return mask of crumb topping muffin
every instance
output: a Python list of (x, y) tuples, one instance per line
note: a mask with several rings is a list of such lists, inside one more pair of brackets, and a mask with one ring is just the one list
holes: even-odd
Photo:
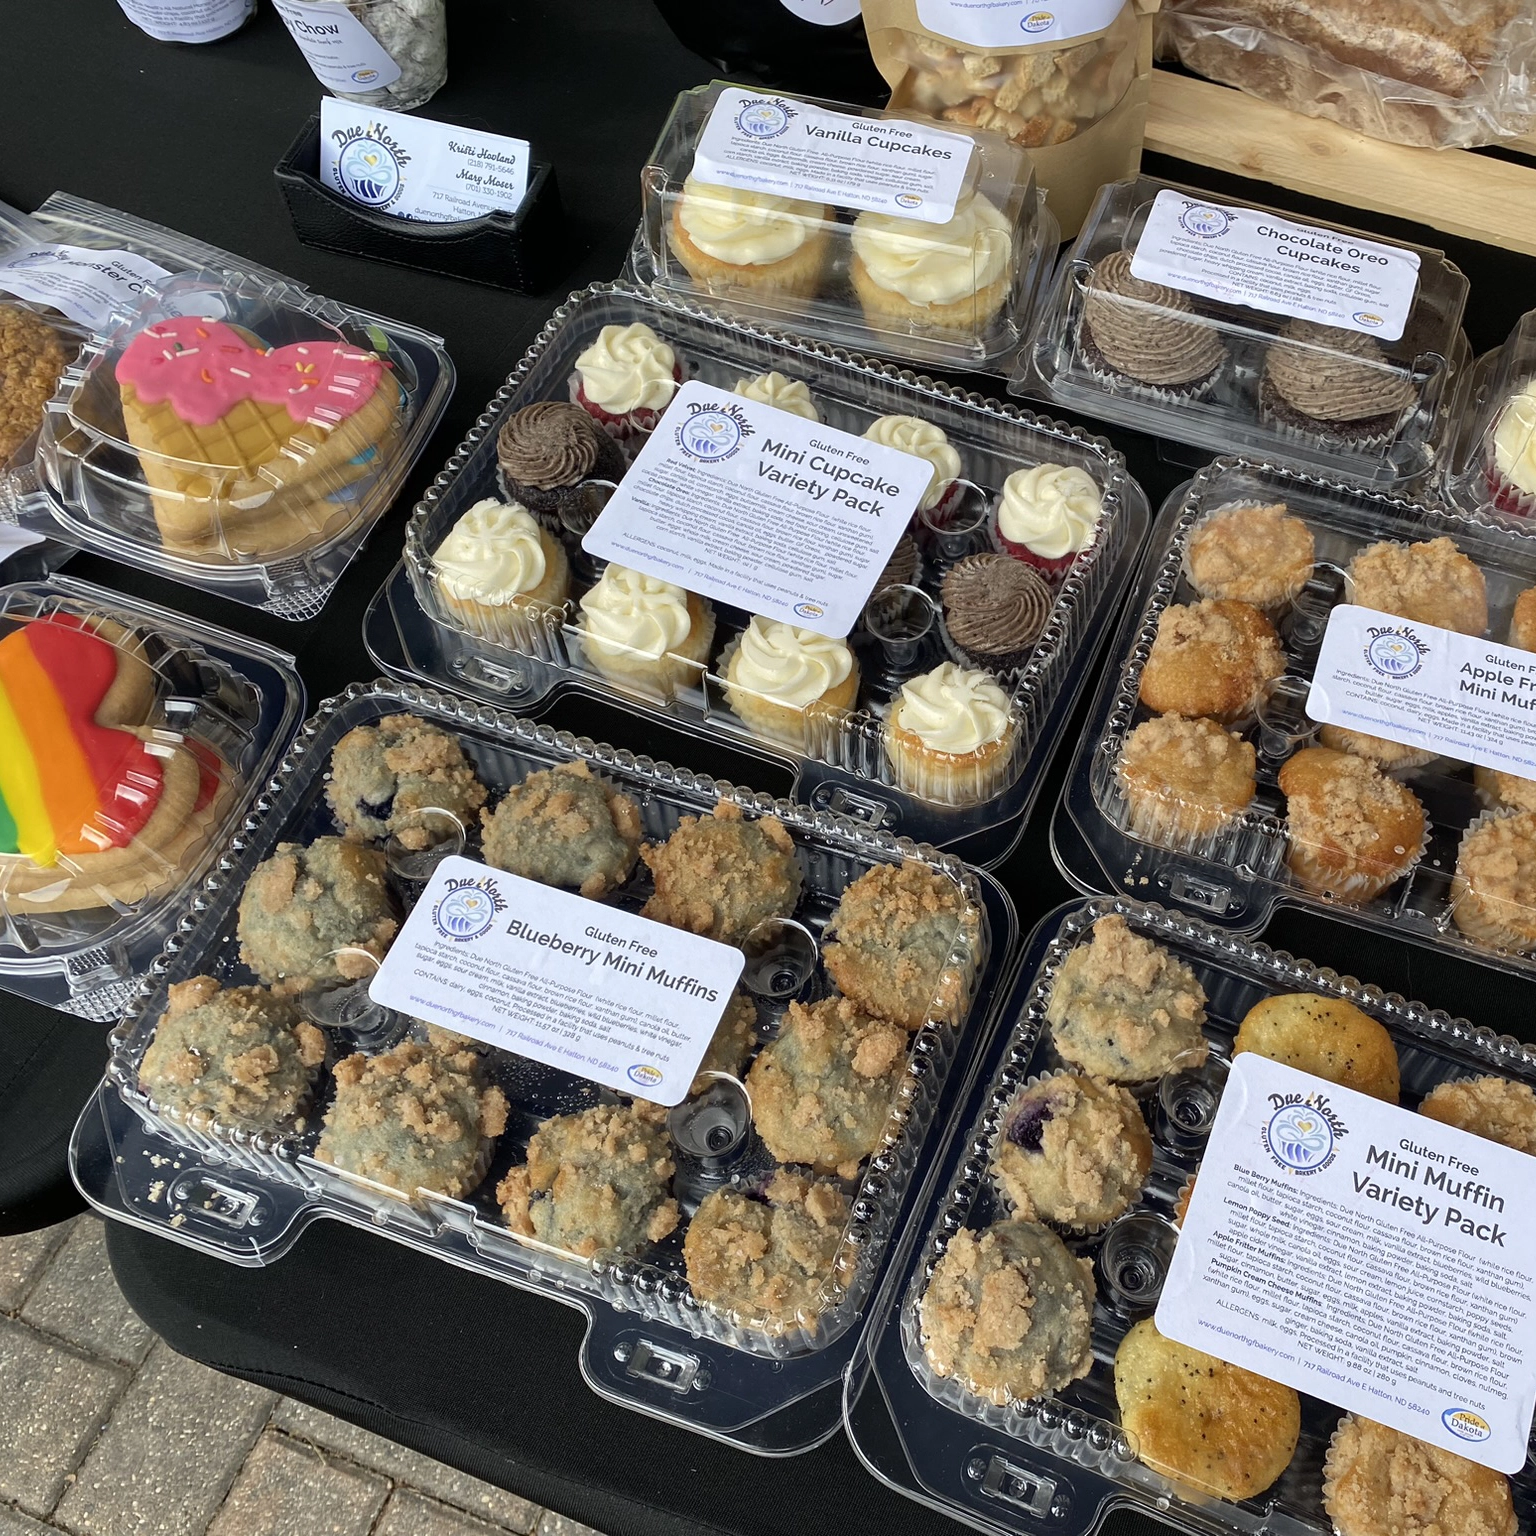
[(1115, 1393), (1125, 1431), (1134, 1438), (1139, 1459), (1153, 1469), (1200, 1492), (1236, 1502), (1250, 1498), (1270, 1487), (1288, 1466), (1296, 1450), (1300, 1429), (1300, 1402), (1296, 1391), (1164, 1337), (1150, 1317), (1135, 1324), (1121, 1341), (1114, 1363)]
[(139, 1087), (157, 1103), (177, 1110), (195, 1125), (209, 1122), (249, 1130), (272, 1128), (301, 1114), (308, 1104), (317, 1072), (325, 1057), (325, 1038), (316, 1027), (301, 1019), (291, 1001), (258, 986), (223, 987), (213, 976), (198, 976), (169, 987), (166, 1007), (139, 1069)]
[(1489, 626), (1484, 572), (1447, 537), (1443, 536), (1410, 545), (1387, 541), (1376, 543), (1358, 552), (1349, 567), (1354, 603), (1416, 622), (1424, 623), (1475, 636), (1482, 635)]
[(633, 800), (591, 773), (585, 762), (571, 762), (533, 773), (511, 788), (493, 812), (482, 812), (484, 859), (490, 865), (544, 884), (575, 889), (585, 897), (597, 899), (622, 885), (634, 867), (642, 838), (640, 811)]
[(1324, 1467), (1324, 1508), (1338, 1536), (1515, 1536), (1518, 1525), (1507, 1478), (1502, 1474), (1380, 1424), (1349, 1414), (1340, 1421), (1330, 1444)]
[(670, 1235), (680, 1223), (680, 1211), (669, 1187), (674, 1169), (664, 1110), (639, 1102), (632, 1106), (605, 1104), (546, 1120), (530, 1139), (526, 1163), (508, 1170), (495, 1193), (511, 1231), (587, 1259), (600, 1252), (633, 1253)]
[(1233, 1045), (1233, 1056), (1250, 1051), (1392, 1104), (1399, 1103), (1400, 1071), (1396, 1049), (1385, 1027), (1348, 1001), (1314, 994), (1280, 994), (1263, 999), (1248, 1011), (1241, 1023)]
[(1074, 1258), (1052, 1231), (1028, 1220), (1000, 1222), (978, 1235), (966, 1229), (955, 1233), (935, 1267), (919, 1306), (922, 1343), (929, 1365), (941, 1377), (957, 1377), (971, 1389), (999, 1403), (1032, 1399), (1062, 1388), (1087, 1374), (1092, 1366), (1091, 1321), (1095, 1295), (1091, 1260)]
[(1244, 602), (1204, 598), (1193, 605), (1170, 604), (1159, 617), (1157, 635), (1142, 670), (1140, 700), (1156, 714), (1175, 713), (1188, 717), (1205, 716), (1227, 724), (1250, 717), (1268, 696), (1276, 680), (1286, 671), (1287, 656), (1270, 621), (1256, 607)]
[(1206, 997), (1192, 970), (1162, 946), (1134, 932), (1122, 916), (1110, 914), (1095, 921), (1090, 942), (1078, 945), (1064, 960), (1054, 982), (1046, 1013), (1056, 1049), (1063, 1059), (1097, 1077), (1113, 1082), (1141, 1082), (1160, 1076), (1177, 1062), (1192, 1067), (1205, 1060), (1209, 1048), (1203, 1033)]
[(684, 818), (665, 844), (646, 844), (640, 852), (654, 879), (654, 892), (641, 911), (643, 916), (724, 942), (739, 944), (759, 922), (791, 915), (799, 899), (802, 877), (793, 840), (781, 822), (769, 815), (747, 820), (736, 805), (722, 800), (711, 815)]
[(684, 1236), (683, 1249), (688, 1281), (697, 1300), (729, 1310), (755, 1329), (777, 1335), (797, 1325), (814, 1330), (831, 1283), (838, 1246), (851, 1213), (847, 1197), (834, 1183), (780, 1170), (769, 1183), (760, 1201), (728, 1187), (712, 1191), (701, 1203)]
[(1436, 760), (1438, 753), (1329, 724), (1321, 727), (1318, 733), (1319, 745), (1370, 760), (1387, 771), (1405, 771), (1425, 766)]
[(494, 1141), (506, 1127), (508, 1105), (500, 1089), (483, 1083), (480, 1055), (472, 1048), (453, 1049), (445, 1037), (440, 1044), (424, 1045), (410, 1039), (375, 1057), (354, 1053), (335, 1067), (336, 1098), (327, 1114), (315, 1156), (344, 1171), (387, 1186), (412, 1198), (419, 1188), (457, 1199), (469, 1193), (485, 1175)]
[(908, 1040), (903, 1028), (864, 1011), (848, 998), (832, 997), (808, 1006), (792, 1002), (778, 1036), (764, 1048), (749, 1072), (746, 1084), (758, 1133), (774, 1158), (851, 1178), (857, 1175), (859, 1162), (877, 1148), (905, 1069)]
[(319, 837), (309, 844), (283, 843), (253, 871), (240, 898), (237, 926), (242, 961), (264, 982), (282, 993), (372, 976), (398, 928), (395, 903), (385, 881), (386, 863), (381, 851), (336, 837)]
[(1530, 1086), (1495, 1074), (1440, 1083), (1419, 1103), (1419, 1114), (1530, 1155), (1536, 1155), (1536, 1094)]
[(1525, 650), (1536, 650), (1536, 585), (1524, 590), (1517, 596), (1512, 612), (1507, 643)]
[(415, 716), (401, 713), (349, 731), (333, 749), (327, 797), (344, 831), (357, 837), (378, 840), (394, 836), (406, 849), (426, 849), (434, 839), (432, 823), (421, 814), (428, 809), (449, 812), (467, 829), (488, 797), (455, 736)]
[(1536, 780), (1474, 764), (1473, 771), (1474, 782), (1484, 803), (1494, 809), (1509, 809), (1523, 811), (1536, 811)]
[(958, 938), (973, 952), (979, 937), (979, 918), (957, 882), (916, 862), (877, 865), (846, 887), (824, 934), (823, 963), (840, 991), (866, 1010), (915, 1032), (930, 1018), (955, 1023), (965, 1003), (965, 974), (949, 960)]
[(1247, 808), (1255, 795), (1256, 750), (1250, 743), (1213, 720), (1167, 714), (1144, 721), (1127, 738), (1116, 771), (1125, 796), (1133, 834), (1175, 846), (1212, 836)]
[(1099, 1227), (1121, 1215), (1139, 1196), (1151, 1168), (1153, 1149), (1150, 1135), (1136, 1100), (1123, 1088), (1071, 1072), (1055, 1074), (1025, 1086), (1010, 1105), (996, 1153), (995, 1168), (999, 1184), (1019, 1217), (1086, 1229)]
[(1536, 810), (1507, 814), (1486, 814), (1470, 827), (1461, 841), (1451, 895), (1453, 921), (1473, 941), (1522, 953), (1536, 948)]
[(1315, 543), (1311, 529), (1282, 503), (1257, 506), (1236, 506), (1220, 509), (1192, 530), (1186, 550), (1186, 568), (1191, 582), (1202, 598), (1241, 601), (1270, 612), (1293, 600), (1310, 578), (1315, 562)]

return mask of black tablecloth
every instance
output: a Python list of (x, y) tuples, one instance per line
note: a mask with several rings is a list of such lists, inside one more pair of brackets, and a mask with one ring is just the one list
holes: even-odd
[[(7, 6), (0, 62), (0, 198), (27, 209), (61, 187), (206, 238), (351, 302), (443, 333), (459, 372), (458, 392), (420, 467), (319, 619), (297, 627), (90, 556), (76, 557), (72, 572), (248, 632), (295, 652), (312, 702), (371, 672), (358, 635), (363, 607), (397, 556), (405, 513), (567, 287), (615, 274), (639, 210), (636, 173), (675, 91), (712, 73), (673, 41), (645, 0), (451, 0), (451, 82), (428, 111), (457, 123), (526, 136), (556, 163), (578, 250), (558, 292), (534, 300), (298, 246), (270, 172), (319, 94), (275, 15), (220, 45), (182, 50), (148, 42), (108, 0), (51, 0)], [(320, 1223), (272, 1270), (239, 1271), (123, 1227), (111, 1231), (111, 1258), (131, 1302), (179, 1350), (307, 1399), (615, 1533), (703, 1529), (748, 1533), (835, 1522), (848, 1532), (942, 1531), (947, 1525), (867, 1479), (842, 1440), (788, 1462), (762, 1462), (602, 1403), (581, 1384), (574, 1361), (581, 1325), (576, 1314), (333, 1223)], [(70, 1124), (101, 1072), (104, 1030), (0, 997), (0, 1232), (44, 1224), (78, 1207), (63, 1161)], [(1528, 986), (1316, 918), (1286, 914), (1267, 935), (1276, 944), (1515, 1034), (1527, 1035)], [(1536, 291), (1536, 264), (1396, 221), (1378, 219), (1166, 162), (1153, 171), (1446, 248), (1474, 282), (1468, 329), (1478, 350), (1499, 342)], [(588, 705), (555, 706), (554, 723), (779, 791), (785, 778)], [(1046, 834), (1052, 787), (1033, 826), (1001, 872), (1026, 926), (1070, 894), (1052, 864)], [(1186, 474), (1194, 456), (1113, 431), (1155, 504)], [(1115, 1517), (1112, 1536), (1153, 1530), (1148, 1521)]]

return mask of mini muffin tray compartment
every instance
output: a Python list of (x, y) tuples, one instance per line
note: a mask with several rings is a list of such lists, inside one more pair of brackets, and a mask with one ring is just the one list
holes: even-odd
[[(1325, 1536), (1333, 1529), (1321, 1506), (1322, 1465), (1340, 1410), (1302, 1394), (1300, 1439), (1291, 1463), (1269, 1490), (1239, 1504), (1183, 1488), (1138, 1460), (1133, 1439), (1120, 1425), (1113, 1380), (1115, 1350), (1132, 1324), (1153, 1314), (1178, 1236), (1173, 1213), (1180, 1191), (1198, 1168), (1219, 1101), (1236, 1029), (1250, 1008), (1267, 996), (1309, 992), (1351, 1003), (1384, 1025), (1398, 1051), (1402, 1105), (1411, 1108), (1442, 1081), (1495, 1073), (1536, 1087), (1536, 1048), (1257, 943), (1244, 943), (1193, 918), (1121, 897), (1059, 907), (1032, 934), (985, 1062), (931, 1180), (925, 1214), (883, 1288), (865, 1348), (848, 1379), (848, 1431), (869, 1470), (906, 1494), (983, 1530), (1088, 1536), (1112, 1509), (1137, 1510), (1197, 1536), (1268, 1532)], [(1070, 1252), (1094, 1262), (1093, 1364), (1088, 1374), (1057, 1393), (999, 1404), (934, 1371), (925, 1355), (918, 1307), (934, 1268), (954, 1233), (1010, 1218), (989, 1170), (1014, 1095), (1032, 1076), (1062, 1069), (1046, 1017), (1053, 984), (1068, 953), (1089, 940), (1095, 920), (1121, 914), (1133, 931), (1161, 945), (1191, 969), (1207, 996), (1205, 1030), (1212, 1051), (1204, 1068), (1132, 1086), (1153, 1137), (1153, 1166), (1140, 1200), (1103, 1230), (1085, 1237), (1057, 1228)], [(1536, 1470), (1529, 1464), (1511, 1483), (1521, 1531), (1536, 1515)]]
[[(1287, 864), (1286, 802), (1275, 779), (1286, 759), (1315, 742), (1317, 727), (1305, 714), (1307, 692), (1332, 605), (1350, 599), (1344, 573), (1357, 550), (1380, 541), (1415, 543), (1448, 536), (1485, 574), (1490, 639), (1503, 643), (1516, 595), (1536, 583), (1536, 539), (1484, 519), (1255, 461), (1221, 458), (1171, 495), (1158, 517), (1147, 563), (1112, 646), (1114, 661), (1104, 676), (1058, 808), (1055, 843), (1065, 874), (1085, 893), (1115, 890), (1196, 910), (1212, 924), (1257, 933), (1280, 901), (1332, 911), (1352, 922), (1493, 965), (1536, 974), (1536, 957), (1488, 948), (1466, 937), (1452, 921), (1452, 885), (1462, 833), (1487, 809), (1474, 786), (1471, 766), (1440, 759), (1421, 768), (1391, 771), (1423, 803), (1427, 826), (1424, 850), (1409, 874), (1372, 900), (1354, 906), (1313, 894), (1299, 885)], [(1256, 750), (1257, 795), (1247, 810), (1193, 848), (1160, 845), (1135, 835), (1116, 768), (1129, 734), (1153, 713), (1139, 700), (1141, 674), (1166, 607), (1199, 600), (1184, 568), (1189, 535), (1206, 516), (1231, 505), (1283, 503), (1313, 531), (1317, 562), (1312, 580), (1275, 619), (1288, 667), (1256, 719), (1240, 729)]]
[[(186, 744), (207, 758), (194, 817), (206, 818), (205, 830), (189, 839), (151, 840), (162, 851), (147, 860), (164, 878), (140, 896), (114, 891), (112, 899), (64, 910), (43, 910), (40, 897), (56, 907), (54, 884), (23, 890), (19, 876), (32, 865), (7, 856), (0, 860), (0, 989), (94, 1020), (115, 1019), (175, 927), (187, 892), (194, 891), (280, 759), (303, 713), (304, 692), (290, 656), (252, 640), (67, 576), (56, 575), (0, 588), (0, 640), (36, 619), (57, 619), (87, 627), (104, 620), (128, 630), (151, 673), (151, 700), (129, 718), (112, 711), (115, 722), (147, 732), (148, 750), (154, 756)], [(60, 744), (33, 739), (23, 726), (46, 791), (49, 774), (63, 774), (69, 755)], [(79, 884), (66, 853), (55, 866), (61, 889)], [(217, 759), (221, 787), (210, 794), (206, 770)]]
[[(794, 798), (939, 847), (957, 847), (976, 863), (996, 863), (1022, 825), (1118, 594), (1127, 582), (1143, 526), (1145, 496), (1107, 441), (853, 355), (724, 321), (702, 310), (625, 285), (603, 285), (573, 296), (556, 314), (412, 514), (404, 559), (376, 598), (364, 626), (371, 654), (390, 673), (448, 686), (523, 711), (559, 690), (578, 689), (789, 764), (796, 772)], [(952, 807), (898, 788), (885, 742), (884, 712), (904, 681), (946, 659), (938, 618), (921, 644), (891, 651), (861, 624), (850, 637), (863, 679), (855, 710), (809, 710), (804, 747), (751, 732), (727, 703), (718, 658), (750, 616), (719, 604), (709, 666), (692, 668), (691, 682), (669, 694), (622, 686), (594, 669), (583, 652), (576, 601), (528, 618), (517, 646), (469, 634), (435, 590), (431, 554), (465, 510), (483, 498), (504, 496), (495, 453), (498, 428), (512, 412), (538, 399), (566, 399), (576, 358), (606, 325), (643, 321), (673, 346), (686, 373), (729, 387), (738, 379), (773, 370), (806, 382), (824, 422), (858, 434), (884, 413), (916, 415), (944, 429), (961, 458), (961, 476), (978, 489), (963, 492), (979, 505), (994, 499), (1010, 471), (1046, 461), (1082, 467), (1102, 488), (1103, 512), (1096, 540), (1059, 583), (1044, 631), (1022, 669), (1002, 679), (1012, 697), (1017, 739), (1006, 788), (981, 804)], [(919, 583), (932, 599), (946, 564), (963, 553), (991, 548), (985, 526), (966, 544), (922, 546)], [(565, 535), (578, 594), (597, 574), (573, 537)]]
[[(114, 1034), (107, 1079), (77, 1129), (74, 1163), (81, 1188), (107, 1213), (240, 1264), (278, 1261), (312, 1219), (345, 1219), (489, 1276), (565, 1300), (590, 1318), (583, 1368), (599, 1390), (719, 1436), (766, 1449), (797, 1449), (830, 1433), (837, 1417), (836, 1382), (849, 1354), (930, 1133), (944, 1123), (1005, 973), (1017, 927), (1010, 902), (994, 883), (951, 858), (848, 822), (411, 685), (379, 682), (329, 700), (301, 730), (278, 775), (153, 966)], [(781, 818), (797, 845), (805, 886), (793, 918), (818, 938), (844, 887), (874, 865), (916, 858), (962, 887), (979, 916), (980, 938), (973, 952), (958, 938), (950, 962), (963, 967), (968, 999), (959, 1027), (931, 1020), (915, 1033), (879, 1146), (843, 1187), (852, 1210), (816, 1324), (775, 1333), (695, 1300), (686, 1279), (681, 1246), (687, 1218), (709, 1190), (729, 1183), (749, 1194), (760, 1191), (775, 1165), (751, 1129), (733, 1155), (710, 1160), (676, 1149), (673, 1187), (686, 1221), (672, 1236), (637, 1253), (576, 1257), (514, 1239), (495, 1200), (496, 1186), (543, 1120), (619, 1098), (578, 1077), (486, 1047), (486, 1074), (505, 1093), (512, 1110), (485, 1177), (463, 1201), (420, 1190), (414, 1202), (313, 1157), (333, 1088), (330, 1068), (357, 1049), (375, 1055), (421, 1026), (368, 1003), (364, 985), (353, 988), (355, 1008), (304, 1005), (328, 1036), (327, 1060), (304, 1121), (253, 1134), (209, 1123), (195, 1128), (142, 1090), (137, 1071), (165, 1008), (169, 985), (205, 973), (233, 986), (255, 980), (239, 959), (235, 909), (251, 870), (282, 841), (302, 841), (339, 831), (324, 794), (332, 749), (348, 730), (404, 710), (455, 732), (493, 799), (535, 770), (580, 761), (637, 801), (647, 841), (664, 840), (684, 815), (707, 813), (720, 799)], [(404, 911), (419, 894), (426, 876), (395, 859), (388, 879)], [(637, 911), (650, 889), (644, 864), (607, 902)], [(774, 1034), (788, 1000), (763, 996), (758, 993), (758, 1042)], [(817, 962), (808, 986), (824, 996), (827, 980)], [(479, 827), (470, 830), (465, 853), (478, 856)]]

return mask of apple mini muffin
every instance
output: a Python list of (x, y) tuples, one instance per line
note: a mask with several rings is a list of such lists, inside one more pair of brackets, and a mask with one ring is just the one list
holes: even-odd
[(1476, 636), (1484, 634), (1488, 625), (1486, 586), (1482, 571), (1446, 536), (1408, 545), (1384, 540), (1357, 552), (1349, 568), (1354, 603), (1413, 621)]
[(1127, 805), (1128, 827), (1132, 834), (1163, 846), (1192, 849), (1223, 829), (1250, 805), (1255, 793), (1255, 747), (1215, 721), (1202, 717), (1187, 719), (1170, 713), (1142, 722), (1127, 739), (1116, 770)]
[(1392, 1104), (1399, 1103), (1400, 1071), (1396, 1049), (1385, 1027), (1348, 1001), (1314, 994), (1281, 994), (1262, 999), (1244, 1016), (1234, 1042), (1233, 1055), (1252, 1052)]
[(1507, 643), (1525, 650), (1536, 650), (1536, 585), (1522, 591), (1517, 597), (1512, 612)]
[(1419, 1104), (1419, 1114), (1530, 1155), (1536, 1155), (1536, 1094), (1529, 1085), (1495, 1075), (1448, 1081), (1437, 1085)]
[(1190, 582), (1202, 598), (1242, 601), (1269, 613), (1283, 608), (1298, 595), (1312, 574), (1315, 561), (1315, 542), (1308, 524), (1290, 514), (1284, 503), (1258, 506), (1233, 506), (1220, 509), (1199, 523), (1191, 533), (1186, 547), (1185, 566)]
[(1438, 753), (1327, 723), (1318, 731), (1318, 742), (1324, 747), (1363, 758), (1375, 763), (1387, 772), (1403, 772), (1426, 766), (1437, 760)]
[(1536, 948), (1536, 810), (1500, 815), (1485, 813), (1467, 830), (1461, 842), (1452, 889), (1452, 915), (1457, 927), (1475, 943), (1525, 954)]
[(1489, 809), (1502, 810), (1536, 811), (1536, 780), (1474, 764), (1473, 777), (1480, 798)]
[(1284, 674), (1288, 662), (1273, 625), (1256, 607), (1244, 602), (1204, 599), (1192, 605), (1171, 605), (1160, 615), (1156, 637), (1142, 671), (1139, 696), (1147, 708), (1158, 714), (1173, 713), (1188, 717), (1206, 716), (1228, 725), (1251, 717), (1267, 699), (1276, 680)]

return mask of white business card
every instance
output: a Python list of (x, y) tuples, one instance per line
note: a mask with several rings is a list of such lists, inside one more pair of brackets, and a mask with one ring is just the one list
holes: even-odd
[(836, 638), (848, 635), (932, 478), (929, 461), (693, 380), (683, 384), (582, 544), (587, 552), (756, 614)]
[(369, 996), (382, 1006), (649, 1101), (671, 1107), (685, 1098), (744, 966), (741, 950), (455, 855), (438, 866), (369, 985)]
[(324, 184), (361, 206), (415, 221), (445, 222), (475, 219), (495, 210), (516, 211), (527, 192), (531, 150), (527, 142), (328, 98), (322, 99), (320, 176)]

